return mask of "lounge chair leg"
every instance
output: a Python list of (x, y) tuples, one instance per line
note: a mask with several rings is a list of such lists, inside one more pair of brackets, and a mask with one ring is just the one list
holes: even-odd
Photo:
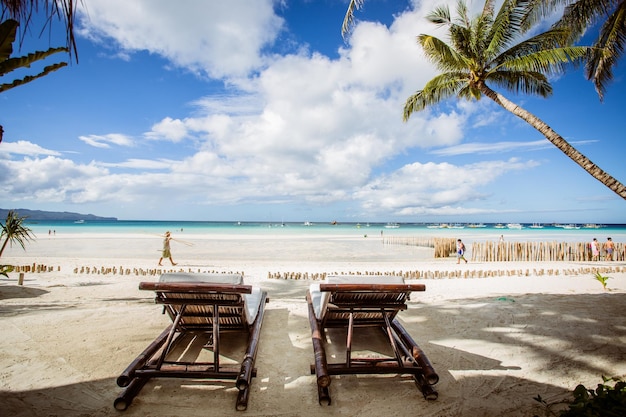
[(148, 380), (148, 378), (134, 378), (128, 385), (124, 391), (115, 399), (114, 403), (114, 407), (116, 410), (123, 411), (129, 407), (132, 402), (134, 398), (141, 390)]
[(420, 390), (426, 400), (438, 400), (438, 392), (434, 389), (432, 385), (428, 384), (423, 374), (413, 375), (415, 382), (417, 386)]
[(238, 394), (236, 405), (236, 410), (241, 411), (245, 411), (247, 408), (247, 406), (249, 398), (249, 394), (250, 390), (248, 386), (244, 389), (239, 391)]
[(325, 387), (318, 385), (318, 392), (319, 404), (321, 405), (325, 405), (323, 404), (330, 406), (331, 404), (331, 398), (329, 393), (329, 389), (327, 386)]

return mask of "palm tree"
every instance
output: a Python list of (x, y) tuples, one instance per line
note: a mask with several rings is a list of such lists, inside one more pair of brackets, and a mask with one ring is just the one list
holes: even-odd
[(0, 258), (8, 243), (18, 242), (22, 248), (25, 249), (25, 244), (30, 240), (34, 240), (31, 229), (23, 225), (24, 221), (27, 217), (25, 216), (20, 216), (14, 210), (10, 210), (7, 214), (7, 216), (5, 224), (0, 223), (2, 229), (0, 232), (0, 241), (4, 240), (0, 249)]
[[(556, 26), (545, 32), (515, 44), (529, 29), (535, 10), (529, 0), (505, 0), (495, 17), (494, 0), (486, 0), (482, 13), (473, 20), (469, 18), (467, 5), (460, 0), (457, 7), (457, 19), (452, 21), (448, 6), (439, 7), (427, 17), (433, 23), (449, 28), (450, 45), (431, 35), (419, 35), (418, 41), (428, 58), (443, 72), (428, 82), (425, 87), (408, 98), (404, 107), (403, 118), (406, 122), (413, 113), (455, 96), (460, 99), (479, 99), (483, 96), (488, 97), (507, 110), (528, 123), (545, 136), (548, 140), (591, 175), (626, 200), (626, 187), (587, 158), (544, 122), (491, 88), (488, 83), (513, 91), (547, 97), (553, 93), (547, 76), (561, 73), (567, 63), (580, 61), (590, 52), (591, 48), (572, 45), (572, 32), (564, 25)], [(354, 10), (362, 6), (363, 0), (351, 0), (342, 29), (349, 30)]]
[[(0, 241), (4, 240), (0, 249), (0, 258), (8, 243), (12, 244), (15, 242), (19, 243), (24, 250), (25, 248), (25, 244), (30, 240), (34, 240), (34, 236), (30, 233), (32, 232), (30, 228), (24, 226), (23, 223), (26, 218), (25, 216), (20, 217), (15, 211), (11, 210), (7, 214), (7, 216), (5, 224), (0, 223), (2, 229), (0, 232)], [(8, 272), (13, 271), (13, 266), (9, 265), (0, 265), (0, 275), (8, 276)]]
[(33, 20), (34, 13), (42, 12), (46, 18), (44, 26), (41, 30), (41, 34), (47, 26), (52, 24), (54, 17), (64, 21), (66, 33), (66, 46), (74, 55), (77, 60), (77, 51), (74, 30), (76, 7), (79, 1), (82, 3), (82, 0), (0, 0), (0, 21), (4, 21), (12, 18), (21, 24), (22, 33), (26, 33)]
[(561, 73), (568, 62), (575, 62), (586, 56), (590, 48), (571, 45), (571, 32), (564, 26), (556, 26), (547, 31), (512, 45), (513, 41), (522, 37), (529, 30), (525, 23), (533, 10), (526, 0), (505, 0), (498, 12), (494, 17), (494, 0), (487, 0), (481, 14), (472, 20), (468, 16), (467, 6), (460, 0), (457, 9), (458, 18), (452, 21), (448, 6), (440, 7), (426, 17), (430, 22), (449, 27), (450, 45), (433, 36), (422, 34), (417, 39), (427, 56), (443, 73), (430, 80), (423, 89), (408, 98), (405, 104), (403, 117), (406, 122), (411, 114), (453, 96), (462, 99), (479, 99), (484, 95), (531, 125), (566, 155), (590, 174), (621, 197), (626, 200), (626, 187), (587, 158), (544, 122), (534, 115), (489, 87), (489, 83), (514, 91), (546, 97), (553, 93), (547, 76)]

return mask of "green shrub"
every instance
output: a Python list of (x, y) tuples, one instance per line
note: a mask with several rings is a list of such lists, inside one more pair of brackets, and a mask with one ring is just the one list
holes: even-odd
[[(533, 399), (545, 405), (546, 411), (546, 416), (573, 417), (619, 417), (626, 416), (626, 383), (619, 378), (605, 378), (603, 375), (603, 383), (597, 385), (596, 389), (588, 389), (582, 384), (577, 386), (573, 392), (574, 400), (569, 403), (568, 409), (560, 411), (558, 414), (550, 410), (551, 404), (546, 403), (539, 395)], [(615, 381), (614, 387), (606, 383), (611, 381)]]

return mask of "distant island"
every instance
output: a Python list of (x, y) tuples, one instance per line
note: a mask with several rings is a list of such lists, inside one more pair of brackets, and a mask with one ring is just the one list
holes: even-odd
[[(74, 221), (78, 220), (91, 221), (117, 221), (117, 218), (113, 217), (103, 217), (90, 214), (84, 214), (68, 212), (56, 212), (24, 209), (20, 208), (21, 209), (10, 209), (12, 210), (18, 213), (18, 215), (27, 217), (27, 221), (37, 221), (60, 220), (65, 220)], [(0, 219), (5, 220), (9, 211), (9, 209), (0, 209)]]

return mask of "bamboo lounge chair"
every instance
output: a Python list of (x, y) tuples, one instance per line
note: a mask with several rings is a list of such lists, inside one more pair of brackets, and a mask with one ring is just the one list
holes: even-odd
[[(311, 329), (315, 363), (311, 365), (311, 373), (316, 375), (320, 406), (324, 403), (331, 405), (329, 389), (332, 375), (385, 374), (410, 374), (426, 399), (433, 400), (439, 396), (432, 386), (438, 382), (439, 378), (425, 354), (396, 318), (398, 312), (407, 308), (406, 302), (413, 291), (425, 291), (425, 284), (405, 284), (402, 277), (392, 276), (329, 276), (325, 282), (312, 284), (307, 294), (308, 312)], [(357, 353), (356, 342), (369, 346)], [(341, 329), (345, 329), (345, 334), (338, 336)], [(356, 327), (359, 334), (354, 334)]]
[[(256, 376), (255, 361), (264, 312), (265, 303), (268, 302), (267, 293), (258, 288), (243, 284), (243, 276), (236, 274), (213, 274), (169, 273), (161, 275), (159, 282), (141, 282), (138, 289), (156, 291), (155, 300), (171, 318), (172, 322), (126, 369), (117, 379), (117, 384), (125, 389), (114, 402), (116, 410), (125, 410), (150, 378), (180, 378), (210, 380), (234, 380), (239, 391), (236, 403), (236, 410), (246, 410), (248, 402), (251, 378)], [(247, 334), (247, 347), (241, 361), (233, 365), (220, 357), (220, 336), (226, 331), (238, 331)], [(192, 344), (207, 341), (206, 345), (194, 348)], [(189, 359), (189, 351), (198, 353)]]

